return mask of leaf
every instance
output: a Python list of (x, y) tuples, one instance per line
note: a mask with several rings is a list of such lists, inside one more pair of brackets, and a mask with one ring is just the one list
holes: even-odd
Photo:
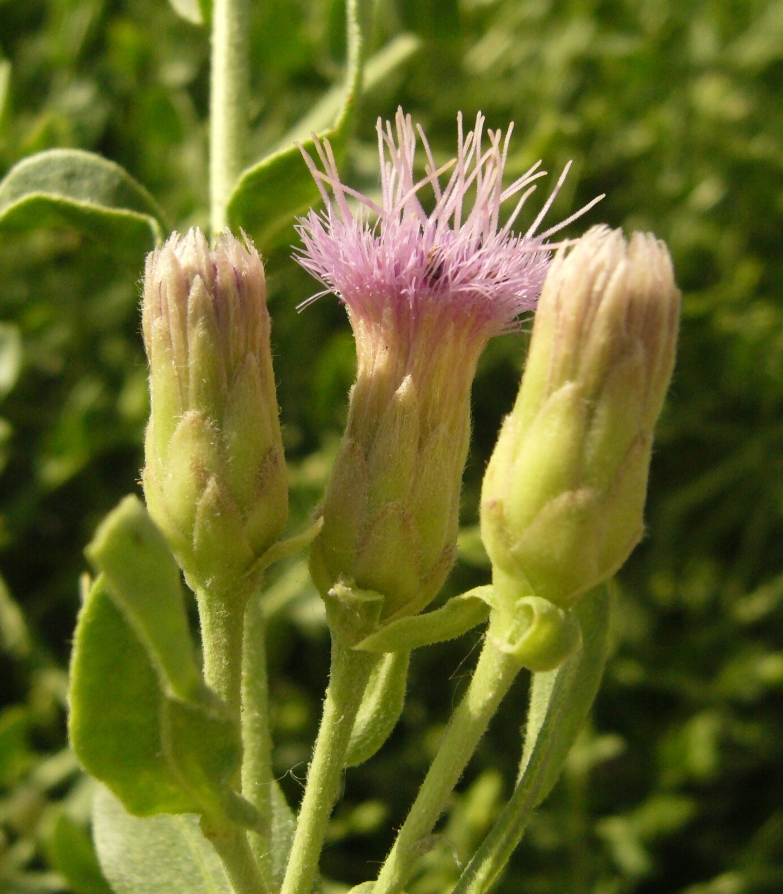
[(60, 808), (54, 821), (52, 831), (46, 843), (47, 856), (54, 869), (63, 877), (75, 894), (113, 894), (101, 870), (93, 844), (87, 831)]
[(198, 804), (182, 788), (164, 753), (161, 719), (164, 697), (156, 672), (143, 646), (106, 590), (103, 578), (98, 578), (89, 590), (77, 621), (71, 664), (69, 733), (74, 750), (87, 771), (112, 788), (131, 812), (141, 816), (159, 812), (197, 812)]
[(179, 569), (162, 534), (152, 521), (140, 500), (135, 495), (128, 495), (101, 522), (92, 541), (85, 550), (88, 557), (103, 573), (108, 591), (126, 616), (158, 667), (162, 685), (170, 690), (170, 694), (186, 701), (203, 697), (204, 683), (197, 665), (186, 613)]
[(349, 767), (356, 766), (371, 758), (381, 747), (391, 734), (398, 721), (403, 709), (406, 692), (409, 660), (410, 652), (390, 652), (375, 667), (370, 678), (355, 720), (344, 764)]
[(118, 165), (93, 153), (72, 149), (51, 149), (23, 159), (10, 170), (0, 185), (0, 231), (19, 231), (35, 229), (44, 226), (63, 226), (75, 228), (116, 252), (144, 254), (162, 240), (166, 228), (159, 208), (149, 193)]
[[(281, 142), (279, 148), (241, 174), (228, 203), (227, 210), (229, 225), (234, 231), (242, 228), (251, 234), (264, 252), (274, 248), (292, 225), (296, 215), (303, 213), (318, 201), (319, 192), (302, 159), (300, 151), (293, 143), (302, 133), (302, 126), (297, 126)], [(358, 10), (359, 0), (346, 0), (348, 58), (345, 83), (338, 88), (341, 99), (338, 104), (330, 93), (307, 119), (307, 127), (326, 117), (326, 109), (337, 108), (331, 127), (321, 133), (321, 137), (329, 140), (338, 162), (344, 155), (352, 126), (362, 78), (362, 40)], [(309, 153), (315, 154), (314, 142), (308, 130), (301, 143)]]
[(514, 793), (492, 829), (467, 866), (452, 894), (485, 894), (498, 878), (520, 840), (534, 810), (547, 796), (557, 780), (570, 750), (597, 694), (608, 651), (610, 618), (612, 598), (608, 585), (602, 585), (581, 598), (574, 610), (582, 629), (582, 643), (578, 650), (556, 670), (534, 674), (524, 749)]
[(457, 638), (484, 621), (489, 615), (490, 607), (487, 601), (491, 596), (492, 586), (484, 586), (450, 599), (441, 608), (419, 615), (399, 619), (390, 623), (361, 641), (354, 648), (374, 652), (391, 652), (408, 650)]
[(281, 888), (293, 842), (296, 825), (296, 818), (288, 803), (284, 794), (277, 781), (273, 779), (271, 792), (272, 814), (271, 844), (272, 858), (272, 870), (273, 878), (277, 886)]
[(116, 894), (233, 894), (224, 870), (213, 847), (202, 834), (196, 817), (165, 815), (140, 819), (129, 815), (118, 800), (106, 788), (101, 790), (94, 801), (93, 824), (96, 848), (103, 871)]
[(4, 399), (13, 388), (18, 378), (22, 363), (22, 343), (19, 329), (15, 324), (0, 322), (0, 400)]
[(0, 60), (0, 124), (4, 120), (7, 109), (10, 90), (11, 68), (11, 63), (7, 60)]
[(198, 0), (169, 0), (170, 4), (181, 17), (194, 24), (201, 25), (205, 23), (209, 18), (209, 4)]
[(161, 685), (159, 673), (140, 638), (110, 594), (103, 575), (89, 589), (77, 621), (71, 667), (69, 733), (74, 750), (87, 771), (109, 787), (133, 815), (146, 816), (158, 813), (205, 813), (224, 816), (247, 825), (256, 825), (253, 809), (230, 789), (229, 782), (239, 768), (241, 749), (238, 723), (217, 708), (220, 704), (215, 696), (213, 705), (184, 702), (167, 694)]

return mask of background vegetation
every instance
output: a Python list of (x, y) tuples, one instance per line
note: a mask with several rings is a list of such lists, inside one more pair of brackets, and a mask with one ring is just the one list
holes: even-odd
[[(373, 123), (401, 106), (422, 123), (440, 155), (453, 151), (457, 110), (470, 121), (481, 108), (494, 128), (516, 121), (510, 175), (541, 157), (551, 172), (576, 161), (552, 219), (603, 191), (607, 197), (585, 222), (651, 229), (670, 244), (685, 300), (679, 364), (654, 456), (646, 538), (621, 575), (614, 653), (591, 722), (571, 756), (565, 777), (539, 812), (500, 889), (504, 892), (594, 894), (772, 894), (783, 889), (783, 312), (783, 1), (775, 0), (378, 0), (371, 38), (373, 50), (405, 31), (420, 41), (408, 64), (363, 97), (346, 178), (370, 190), (377, 184)], [(0, 891), (106, 894), (87, 837), (90, 787), (65, 746), (65, 674), (85, 545), (100, 517), (125, 493), (137, 487), (147, 397), (138, 312), (141, 254), (106, 252), (71, 231), (0, 232), (0, 570)], [(99, 152), (123, 165), (159, 199), (173, 227), (205, 224), (208, 40), (161, 0), (0, 0), (0, 175), (25, 155), (51, 147), (79, 147)], [(298, 527), (317, 502), (342, 425), (354, 361), (349, 328), (336, 300), (324, 298), (299, 316), (294, 306), (316, 289), (283, 246), (266, 253), (276, 370), (293, 485), (293, 527)], [(355, 883), (371, 875), (410, 803), (470, 665), (475, 637), (416, 653), (403, 722), (376, 760), (348, 774), (324, 863), (328, 876)], [(254, 135), (250, 159), (270, 147), (339, 76), (344, 51), (342, 2), (322, 0), (259, 0), (253, 13)], [(294, 562), (272, 582), (276, 767), (292, 802), (297, 800), (326, 680), (328, 636), (302, 562)], [(438, 884), (414, 884), (410, 894), (444, 893), (508, 793), (519, 751), (526, 681), (515, 687), (473, 762), (427, 859)], [(488, 576), (474, 532), (478, 486), (502, 416), (513, 399), (524, 356), (524, 337), (503, 337), (489, 348), (476, 383), (474, 440), (464, 491), (463, 559), (452, 577), (451, 590), (484, 582)]]

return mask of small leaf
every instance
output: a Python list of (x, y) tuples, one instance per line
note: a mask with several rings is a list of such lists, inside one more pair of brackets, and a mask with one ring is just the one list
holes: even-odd
[(272, 870), (273, 878), (278, 888), (282, 886), (296, 828), (296, 818), (288, 803), (284, 794), (277, 781), (273, 779), (271, 792), (272, 814), (271, 844), (272, 858)]
[(185, 608), (179, 569), (163, 536), (150, 518), (144, 506), (136, 496), (128, 495), (102, 521), (85, 552), (90, 559), (103, 573), (108, 591), (117, 603), (157, 664), (164, 687), (170, 687), (170, 693), (186, 702), (199, 697), (205, 687), (196, 661)]
[(22, 363), (22, 344), (19, 329), (15, 324), (0, 322), (0, 400), (4, 399), (13, 388), (18, 378)]
[(169, 0), (170, 4), (181, 17), (194, 24), (199, 25), (204, 24), (204, 13), (201, 3), (197, 0)]
[(161, 240), (166, 229), (159, 208), (149, 193), (118, 165), (93, 153), (72, 149), (51, 149), (22, 160), (10, 170), (0, 185), (0, 230), (15, 231), (35, 229), (44, 226), (65, 226), (75, 228), (117, 252), (143, 254)]
[[(302, 126), (296, 126), (292, 136), (286, 136), (280, 143), (280, 148), (242, 173), (229, 200), (227, 210), (230, 227), (235, 230), (242, 228), (249, 232), (265, 252), (276, 246), (293, 223), (295, 216), (308, 210), (318, 199), (318, 190), (303, 161), (299, 150), (293, 143), (302, 133)], [(344, 155), (351, 130), (362, 79), (362, 39), (358, 14), (358, 0), (346, 0), (348, 57), (345, 84), (339, 88), (341, 99), (339, 103), (328, 97), (323, 101), (327, 108), (337, 108), (331, 127), (321, 133), (321, 137), (329, 140), (338, 161)], [(315, 154), (313, 141), (308, 131), (301, 143), (308, 152)], [(313, 123), (313, 118), (325, 118), (324, 109), (317, 110), (308, 117), (308, 127)]]
[(88, 592), (77, 622), (71, 663), (69, 732), (72, 745), (85, 769), (112, 789), (135, 815), (146, 815), (158, 812), (197, 812), (197, 801), (181, 788), (176, 774), (166, 761), (161, 730), (161, 715), (164, 699), (155, 670), (143, 646), (106, 590), (103, 579), (98, 578)]
[(399, 619), (390, 623), (361, 641), (353, 648), (374, 652), (387, 652), (404, 651), (457, 638), (487, 619), (490, 611), (491, 585), (477, 588), (449, 600), (441, 608), (419, 615)]
[(72, 655), (69, 728), (72, 745), (85, 769), (110, 788), (133, 815), (146, 816), (158, 813), (201, 813), (224, 817), (249, 826), (257, 826), (257, 812), (230, 789), (230, 781), (238, 771), (241, 755), (239, 727), (214, 695), (210, 704), (200, 702), (188, 703), (168, 695), (161, 684), (160, 675), (137, 632), (117, 605), (101, 575), (89, 589), (78, 619)]
[(116, 894), (233, 894), (221, 863), (213, 847), (202, 834), (196, 817), (163, 815), (141, 819), (128, 814), (118, 800), (103, 788), (96, 797), (93, 816), (94, 835), (98, 856), (104, 872)]
[(89, 833), (62, 809), (57, 814), (46, 848), (47, 855), (52, 866), (66, 881), (75, 894), (113, 894), (101, 870)]
[(410, 652), (390, 652), (377, 664), (372, 673), (355, 721), (344, 764), (349, 767), (363, 763), (373, 756), (387, 740), (397, 723), (402, 712), (406, 693), (409, 659)]

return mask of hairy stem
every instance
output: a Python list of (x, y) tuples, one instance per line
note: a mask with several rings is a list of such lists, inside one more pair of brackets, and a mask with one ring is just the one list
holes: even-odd
[[(242, 676), (242, 738), (243, 742), (242, 793), (259, 811), (271, 826), (272, 818), (271, 787), (273, 781), (271, 759), (272, 743), (269, 722), (269, 699), (266, 651), (266, 624), (261, 599), (251, 596), (245, 616), (244, 650)], [(270, 835), (253, 832), (250, 836), (251, 845), (265, 881), (271, 886), (272, 872), (271, 844)]]
[(227, 226), (227, 203), (244, 163), (244, 150), (247, 144), (249, 80), (249, 18), (250, 0), (214, 0), (212, 16), (212, 46), (210, 120), (210, 201), (212, 234), (217, 234)]
[(234, 894), (272, 894), (272, 887), (265, 882), (256, 863), (245, 832), (241, 829), (228, 825), (213, 826), (205, 817), (202, 821), (202, 829), (205, 835), (212, 843), (224, 866)]
[(329, 818), (337, 796), (346, 753), (357, 712), (372, 669), (379, 657), (369, 653), (355, 651), (333, 640), (331, 674), (321, 723), (308, 773), (307, 784), (299, 813), (296, 832), (281, 894), (310, 894), (315, 878)]
[(440, 747), (416, 799), (373, 888), (373, 894), (395, 894), (401, 890), (410, 876), (419, 852), (419, 843), (430, 834), (496, 709), (520, 669), (518, 658), (499, 649), (492, 638), (488, 635), (468, 689), (446, 728)]

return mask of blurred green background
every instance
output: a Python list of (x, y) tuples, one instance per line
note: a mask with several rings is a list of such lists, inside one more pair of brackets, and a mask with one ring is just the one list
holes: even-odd
[[(568, 234), (597, 222), (652, 230), (670, 244), (684, 301), (680, 356), (654, 455), (646, 537), (620, 576), (614, 650), (591, 722), (572, 753), (564, 779), (537, 814), (498, 891), (529, 894), (744, 894), (783, 891), (783, 3), (772, 0), (377, 0), (369, 44), (372, 52), (403, 32), (420, 41), (409, 61), (364, 96), (344, 178), (365, 190), (377, 188), (374, 119), (392, 116), (399, 103), (422, 124), (440, 157), (453, 152), (457, 110), (470, 122), (481, 109), (492, 128), (516, 121), (509, 176), (541, 157), (551, 173), (573, 158), (574, 168), (551, 216), (553, 222), (600, 192), (608, 197)], [(108, 252), (69, 230), (0, 234), (0, 632), (0, 891), (106, 894), (87, 834), (91, 788), (65, 747), (65, 676), (85, 545), (100, 517), (138, 483), (147, 398), (138, 309), (142, 255)], [(29, 153), (52, 147), (84, 147), (118, 161), (157, 197), (174, 227), (206, 223), (208, 39), (161, 0), (0, 0), (0, 175)], [(317, 289), (284, 246), (265, 251), (277, 379), (292, 479), (292, 530), (299, 529), (318, 501), (343, 423), (354, 364), (350, 330), (338, 302), (326, 297), (299, 315), (294, 306)], [(348, 774), (323, 863), (326, 875), (353, 884), (371, 876), (402, 820), (475, 658), (477, 634), (416, 653), (403, 721), (376, 760)], [(341, 75), (344, 51), (342, 3), (323, 0), (259, 0), (254, 5), (251, 161), (272, 146)], [(292, 803), (298, 799), (327, 676), (328, 636), (302, 562), (295, 560), (271, 579), (275, 766)], [(519, 680), (483, 742), (424, 861), (430, 872), (409, 894), (445, 894), (509, 793), (519, 751), (527, 681)], [(480, 480), (502, 416), (511, 406), (524, 358), (525, 335), (497, 338), (485, 355), (474, 390), (474, 438), (463, 495), (464, 551), (446, 592), (486, 582), (488, 574), (473, 533)]]

